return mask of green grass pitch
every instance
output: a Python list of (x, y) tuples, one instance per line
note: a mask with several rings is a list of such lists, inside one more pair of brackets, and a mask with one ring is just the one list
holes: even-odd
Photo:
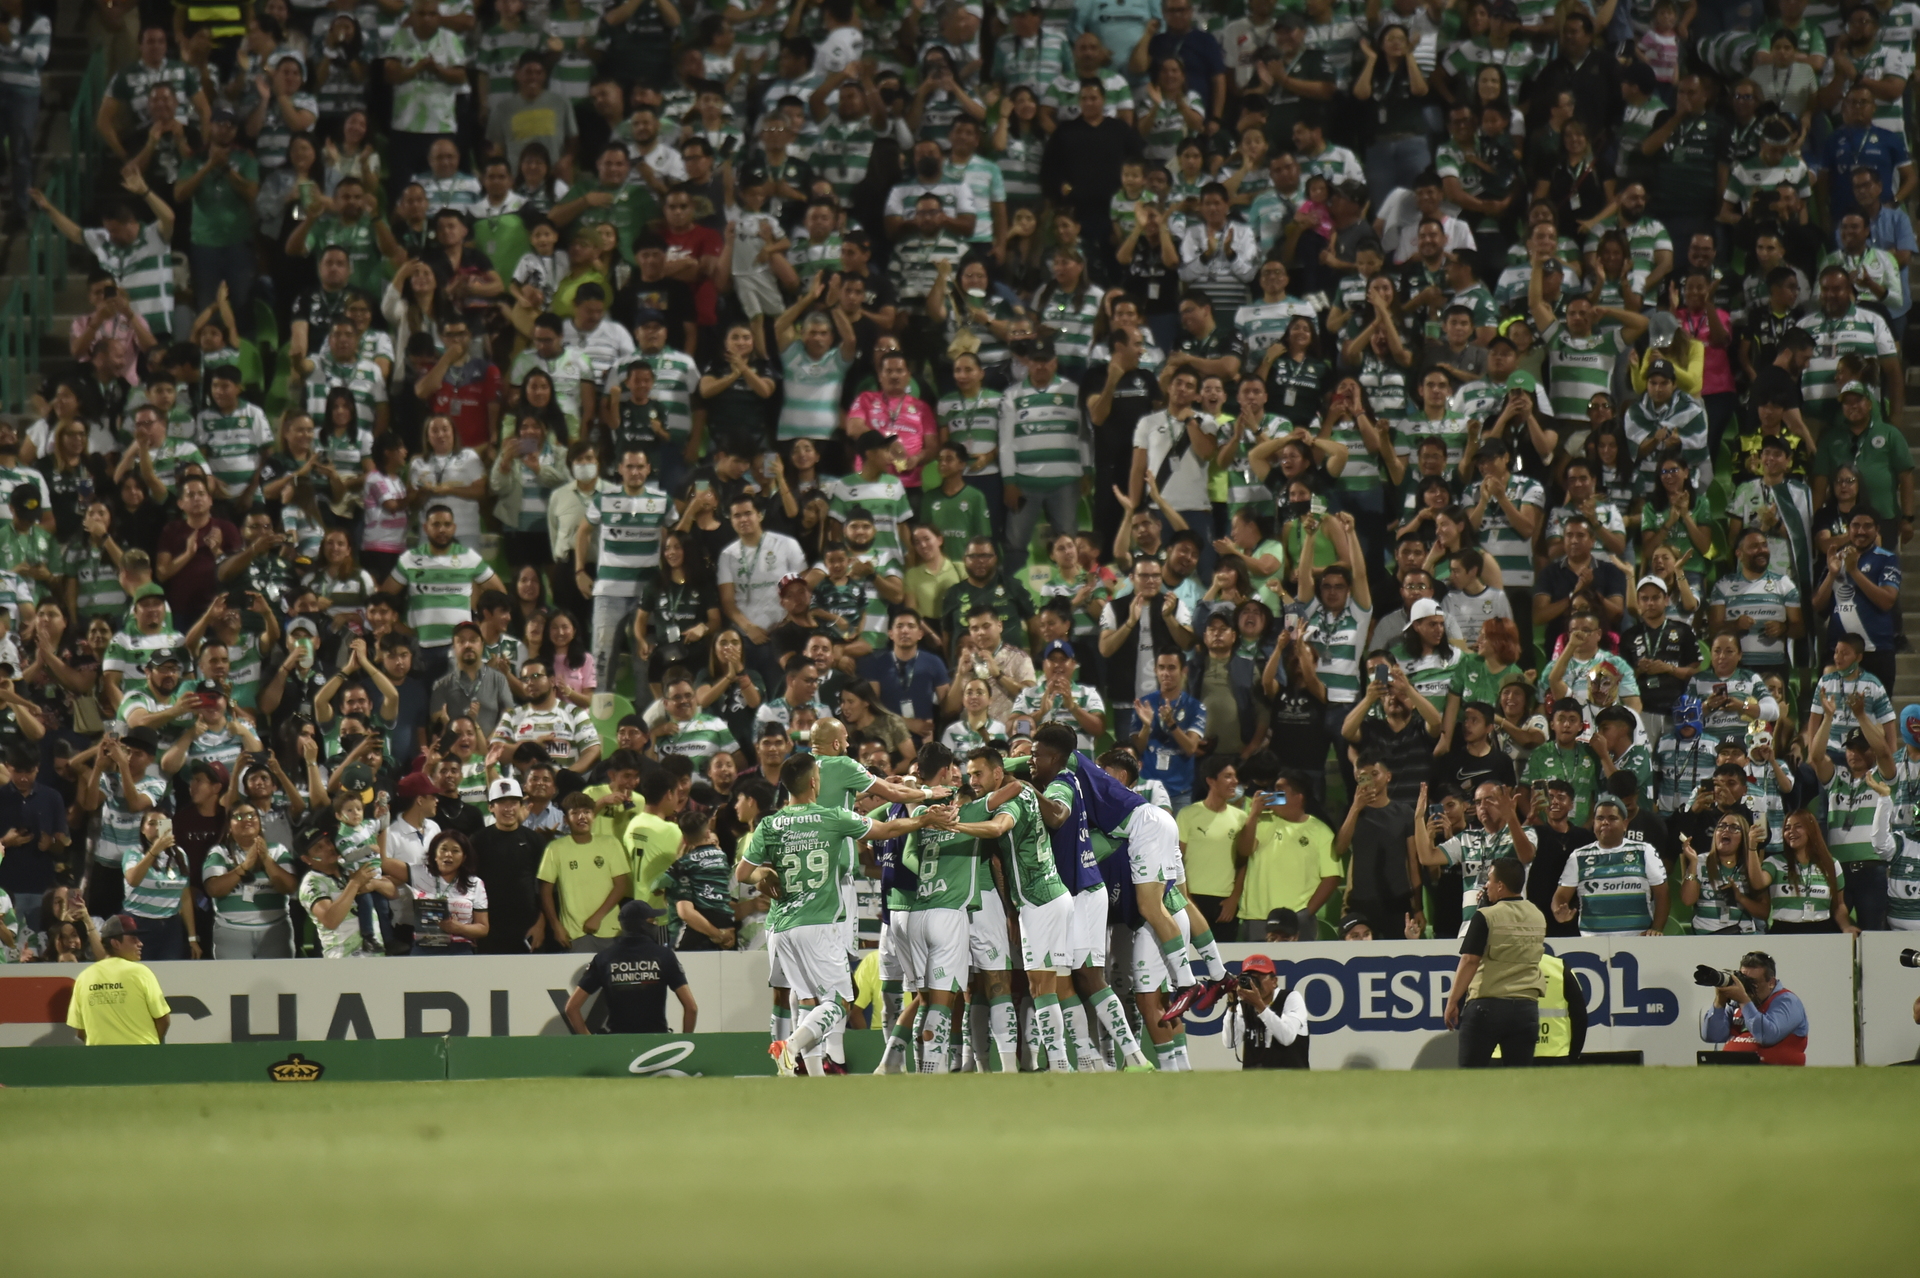
[(574, 1080), (13, 1090), (0, 1093), (9, 1174), (0, 1209), (10, 1272), (130, 1266), (143, 1275), (403, 1273), (951, 1274), (1369, 1274), (1914, 1273), (1920, 1070), (1676, 1070), (1597, 1068), (1565, 1071), (1186, 1074), (1177, 1076)]

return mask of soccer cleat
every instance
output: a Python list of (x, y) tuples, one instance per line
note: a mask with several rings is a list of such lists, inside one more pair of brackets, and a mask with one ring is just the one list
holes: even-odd
[(1135, 1051), (1127, 1054), (1121, 1072), (1158, 1072), (1153, 1063), (1142, 1053)]
[(1178, 1020), (1199, 997), (1203, 987), (1197, 984), (1183, 987), (1172, 998), (1160, 1018), (1160, 1024), (1165, 1025)]
[(769, 1055), (775, 1060), (777, 1076), (793, 1076), (796, 1072), (795, 1066), (796, 1058), (792, 1052), (788, 1040), (779, 1040), (768, 1045)]
[(845, 1075), (849, 1072), (844, 1064), (834, 1061), (831, 1057), (823, 1058), (822, 1069), (823, 1075)]
[(1225, 978), (1203, 982), (1198, 988), (1198, 992), (1190, 1003), (1190, 1010), (1197, 1015), (1205, 1015), (1229, 989), (1229, 983)]

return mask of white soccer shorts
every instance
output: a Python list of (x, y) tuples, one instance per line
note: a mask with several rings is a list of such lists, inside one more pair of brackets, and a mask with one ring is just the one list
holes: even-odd
[(1073, 896), (1074, 920), (1072, 936), (1071, 962), (1075, 970), (1091, 967), (1104, 968), (1106, 962), (1108, 919), (1106, 888), (1103, 884)]
[(969, 926), (965, 910), (940, 908), (921, 910), (893, 915), (900, 952), (899, 961), (909, 990), (959, 991), (966, 986), (969, 966)]
[(796, 999), (818, 1001), (834, 995), (851, 1002), (853, 991), (844, 942), (845, 930), (843, 923), (834, 923), (798, 926), (779, 933), (776, 953)]
[(1167, 992), (1172, 988), (1172, 982), (1165, 957), (1161, 951), (1160, 944), (1151, 927), (1144, 924), (1132, 930), (1132, 989), (1135, 994), (1150, 992)]
[(900, 937), (899, 929), (907, 916), (903, 910), (890, 914), (882, 923), (878, 948), (878, 960), (879, 978), (883, 981), (905, 981), (906, 975), (902, 967), (899, 952)]
[(1065, 974), (1071, 970), (1074, 916), (1071, 898), (1063, 895), (1041, 905), (1023, 906), (1020, 911), (1020, 943), (1023, 970), (1031, 972), (1049, 970)]
[(1136, 808), (1126, 831), (1131, 878), (1134, 884), (1179, 881), (1182, 872), (1177, 825), (1170, 814), (1151, 806)]
[(969, 936), (970, 966), (975, 971), (1005, 972), (1011, 968), (1011, 949), (1006, 912), (998, 894), (988, 894), (982, 901), (980, 908), (969, 912)]

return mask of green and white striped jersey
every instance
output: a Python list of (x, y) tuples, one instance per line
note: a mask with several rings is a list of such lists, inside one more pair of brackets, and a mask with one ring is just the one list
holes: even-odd
[(229, 719), (225, 729), (217, 732), (202, 732), (193, 738), (188, 747), (187, 766), (201, 762), (212, 762), (220, 764), (231, 773), (235, 767), (244, 743), (237, 731), (233, 720)]
[[(970, 458), (995, 454), (1000, 446), (999, 423), (1003, 395), (998, 391), (984, 387), (971, 399), (956, 392), (941, 398), (936, 409), (938, 419), (949, 440), (965, 447)], [(967, 472), (968, 477), (995, 476), (1001, 474), (997, 458)]]
[(232, 414), (225, 414), (215, 407), (204, 409), (196, 418), (196, 438), (208, 460), (211, 476), (235, 493), (247, 484), (259, 469), (261, 450), (273, 443), (273, 431), (263, 410), (251, 402), (240, 400)]
[(112, 638), (102, 665), (103, 673), (120, 673), (122, 694), (145, 690), (147, 686), (146, 662), (154, 651), (164, 648), (183, 646), (184, 637), (169, 626), (164, 626), (160, 631), (150, 634), (134, 631), (119, 631)]
[(1837, 413), (1837, 364), (1842, 355), (1852, 353), (1871, 363), (1879, 358), (1893, 356), (1897, 349), (1886, 320), (1878, 314), (1854, 306), (1837, 318), (1818, 310), (1800, 320), (1798, 326), (1812, 334), (1815, 343), (1812, 361), (1801, 375), (1802, 398), (1812, 401), (1832, 401), (1830, 412)]
[(1403, 661), (1403, 669), (1410, 684), (1440, 710), (1444, 710), (1447, 697), (1451, 691), (1460, 665), (1468, 654), (1465, 649), (1450, 645), (1446, 648), (1429, 651), (1420, 657)]
[[(1036, 727), (1043, 723), (1058, 723), (1076, 732), (1079, 750), (1092, 751), (1093, 737), (1081, 728), (1067, 705), (1060, 703), (1056, 695), (1046, 691), (1043, 685), (1035, 684), (1022, 689), (1013, 699), (1009, 713), (1010, 718), (1031, 717)], [(1085, 712), (1104, 715), (1106, 708), (1102, 694), (1088, 683), (1074, 683), (1071, 687), (1071, 703)]]
[[(1069, 65), (1066, 72), (1055, 77), (1040, 91), (1040, 105), (1055, 110), (1057, 123), (1080, 118), (1078, 95), (1080, 80), (1076, 69)], [(1105, 105), (1109, 118), (1121, 111), (1133, 111), (1137, 109), (1130, 84), (1124, 73), (1104, 67), (1099, 75), (1105, 94)]]
[[(125, 720), (136, 714), (153, 715), (167, 708), (173, 701), (163, 701), (155, 696), (149, 687), (125, 693), (118, 708), (118, 718)], [(147, 720), (144, 725), (157, 736), (162, 754), (176, 742), (190, 720), (189, 716), (183, 715), (161, 721)], [(176, 700), (180, 694), (176, 691), (173, 696)], [(107, 779), (103, 773), (103, 785)]]
[(848, 511), (854, 507), (863, 507), (871, 514), (875, 529), (871, 550), (880, 558), (905, 559), (900, 531), (902, 525), (911, 522), (914, 512), (906, 488), (898, 476), (886, 473), (870, 480), (857, 472), (829, 483), (830, 517), (844, 524), (848, 518)]
[(1302, 299), (1288, 296), (1277, 302), (1257, 301), (1240, 306), (1233, 315), (1234, 332), (1243, 343), (1249, 367), (1257, 367), (1268, 348), (1282, 340), (1285, 330), (1293, 318), (1303, 317), (1317, 323), (1318, 314), (1312, 304)]
[(1056, 284), (1049, 282), (1036, 295), (1033, 308), (1037, 324), (1053, 333), (1061, 373), (1077, 375), (1087, 367), (1094, 324), (1104, 290), (1092, 284), (1084, 284), (1077, 301), (1073, 293), (1060, 291)]
[[(1294, 428), (1292, 422), (1267, 413), (1253, 431), (1242, 431), (1236, 448), (1234, 464), (1226, 469), (1227, 497), (1230, 515), (1247, 508), (1271, 520), (1277, 515), (1278, 507), (1270, 481), (1280, 476), (1277, 467), (1270, 470), (1268, 479), (1262, 480), (1256, 476), (1248, 459), (1250, 452), (1261, 443), (1289, 435)], [(1209, 423), (1208, 418), (1201, 414), (1202, 426), (1213, 426), (1216, 445), (1233, 429), (1230, 424)]]
[[(14, 946), (0, 946), (0, 963), (9, 963), (14, 961), (14, 956), (25, 939), (22, 934), (17, 910), (10, 896), (4, 889), (0, 889), (0, 927), (4, 927), (14, 939)], [(48, 19), (42, 18), (38, 20), (44, 24)]]
[(1318, 657), (1317, 672), (1327, 691), (1329, 704), (1350, 704), (1359, 698), (1359, 663), (1361, 648), (1371, 629), (1373, 613), (1351, 598), (1339, 614), (1332, 614), (1316, 596), (1306, 612), (1304, 635)]
[[(127, 884), (125, 892), (123, 911), (142, 919), (163, 919), (177, 915), (180, 911), (183, 890), (189, 885), (189, 868), (184, 853), (175, 847), (155, 858), (139, 884)], [(120, 868), (123, 875), (143, 859), (144, 849), (140, 847), (136, 831), (134, 843), (121, 851)]]
[(1605, 849), (1596, 841), (1571, 854), (1558, 884), (1577, 888), (1580, 904), (1581, 935), (1630, 935), (1650, 930), (1653, 925), (1652, 888), (1666, 883), (1665, 867), (1651, 844), (1629, 836), (1617, 848)]
[(1690, 740), (1682, 740), (1671, 729), (1654, 744), (1657, 790), (1654, 807), (1662, 813), (1679, 812), (1687, 808), (1696, 789), (1701, 786), (1709, 786), (1716, 763), (1716, 737), (1710, 732), (1704, 732)]
[(595, 382), (595, 371), (592, 359), (581, 348), (564, 346), (558, 356), (549, 360), (530, 347), (517, 356), (510, 368), (508, 382), (515, 387), (521, 387), (529, 373), (537, 369), (546, 372), (553, 382), (556, 402), (572, 428), (578, 429), (582, 382)]
[(782, 353), (784, 399), (778, 420), (777, 437), (780, 441), (799, 439), (824, 440), (833, 437), (840, 427), (840, 385), (851, 365), (837, 340), (817, 359), (810, 354), (802, 340), (797, 336)]
[(1771, 904), (1770, 919), (1784, 923), (1820, 923), (1833, 917), (1833, 888), (1845, 889), (1844, 871), (1836, 864), (1835, 883), (1831, 885), (1817, 864), (1791, 864), (1785, 853), (1766, 857), (1762, 867), (1772, 879), (1768, 891)]
[(999, 427), (1001, 468), (1007, 480), (1030, 492), (1042, 494), (1078, 481), (1086, 469), (1080, 445), (1080, 409), (1077, 388), (1065, 378), (1056, 378), (1047, 388), (1036, 388), (1028, 378), (1004, 393)]
[[(364, 945), (356, 910), (349, 909), (337, 927), (330, 929), (322, 925), (316, 916), (313, 921), (323, 958), (331, 959), (352, 957), (361, 954)], [(337, 897), (345, 890), (346, 876), (336, 878), (311, 869), (300, 879), (296, 897), (311, 917), (321, 904)]]
[[(100, 784), (103, 797), (100, 828), (93, 855), (95, 860), (124, 870), (126, 853), (131, 852), (137, 861), (141, 850), (139, 827), (145, 810), (136, 813), (125, 806), (122, 779), (118, 772), (103, 769)], [(166, 799), (168, 783), (156, 766), (150, 766), (147, 773), (135, 782), (135, 790), (159, 806)]]
[(577, 759), (584, 747), (599, 742), (591, 717), (586, 709), (556, 697), (552, 705), (544, 709), (530, 704), (518, 705), (499, 719), (492, 740), (512, 743), (549, 738), (542, 743), (556, 763), (567, 765)]
[(1889, 866), (1887, 887), (1889, 923), (1894, 930), (1920, 930), (1920, 843), (1909, 837), (1900, 836), (1895, 838), (1896, 852)]
[[(412, 133), (449, 134), (457, 130), (455, 107), (457, 96), (466, 87), (448, 84), (431, 75), (422, 75), (394, 88), (390, 129)], [(465, 66), (468, 60), (462, 38), (448, 27), (441, 27), (428, 39), (422, 40), (410, 26), (397, 26), (383, 55), (409, 64), (431, 57), (441, 67)]]
[[(1502, 573), (1506, 587), (1531, 587), (1535, 582), (1532, 540), (1514, 529), (1504, 509), (1496, 499), (1489, 498), (1479, 527), (1482, 548), (1494, 557)], [(1544, 490), (1538, 481), (1522, 474), (1509, 474), (1505, 494), (1516, 508), (1532, 507), (1536, 512), (1544, 510), (1545, 500)], [(1481, 481), (1476, 479), (1461, 492), (1460, 504), (1470, 511), (1479, 504)]]
[(740, 749), (724, 720), (713, 714), (697, 713), (685, 722), (674, 721), (676, 730), (663, 737), (656, 728), (656, 749), (661, 754), (683, 756), (699, 761), (723, 752), (734, 752)]
[(1001, 840), (1008, 897), (1016, 909), (1044, 904), (1066, 894), (1055, 865), (1049, 833), (1044, 823), (1035, 790), (1023, 787), (1000, 808), (1014, 817), (1014, 825)]
[[(1345, 491), (1366, 491), (1378, 487), (1382, 481), (1380, 456), (1369, 448), (1353, 417), (1345, 417), (1332, 422), (1326, 437), (1347, 447), (1348, 453), (1346, 465), (1337, 479), (1338, 486)], [(1376, 435), (1389, 447), (1393, 445), (1385, 434), (1388, 427), (1386, 422), (1375, 422)], [(1310, 434), (1319, 435), (1325, 419), (1316, 419), (1309, 428)]]
[[(1180, 143), (1188, 134), (1186, 119), (1176, 104), (1163, 98), (1156, 106), (1150, 98), (1140, 105), (1147, 118), (1143, 155), (1150, 162), (1172, 166)], [(1206, 113), (1206, 107), (1199, 94), (1190, 89), (1185, 93), (1186, 105), (1204, 117)]]
[(1868, 718), (1883, 727), (1892, 723), (1895, 715), (1886, 689), (1876, 676), (1856, 666), (1852, 672), (1836, 671), (1824, 674), (1820, 679), (1811, 703), (1816, 708), (1820, 708), (1822, 694), (1834, 704), (1834, 713), (1829, 723), (1828, 752), (1838, 757), (1847, 736), (1859, 725), (1850, 705), (1850, 698), (1857, 693), (1863, 696)]
[(325, 409), (329, 392), (336, 386), (346, 388), (353, 396), (359, 425), (370, 431), (377, 428), (375, 405), (388, 402), (387, 386), (378, 365), (368, 358), (357, 358), (351, 363), (336, 363), (324, 348), (314, 359), (315, 367), (305, 382), (305, 411), (317, 423), (326, 422)]
[(1787, 661), (1787, 641), (1785, 637), (1767, 638), (1762, 629), (1767, 622), (1786, 622), (1788, 608), (1800, 608), (1801, 600), (1797, 586), (1792, 579), (1770, 569), (1753, 579), (1747, 577), (1742, 567), (1718, 579), (1709, 595), (1708, 603), (1724, 605), (1728, 621), (1747, 615), (1754, 619), (1754, 625), (1739, 637), (1742, 664), (1757, 667), (1784, 666)]
[(1760, 894), (1747, 879), (1744, 870), (1744, 853), (1738, 866), (1731, 867), (1721, 864), (1716, 867), (1716, 878), (1709, 879), (1708, 874), (1710, 854), (1702, 856), (1700, 864), (1700, 894), (1689, 927), (1695, 935), (1718, 934), (1756, 934), (1765, 930), (1762, 921), (1746, 911), (1739, 903), (1736, 892), (1752, 898)]
[(57, 560), (57, 551), (49, 531), (38, 523), (31, 524), (24, 530), (20, 530), (10, 520), (0, 523), (0, 571), (0, 597), (17, 605), (33, 605), (46, 595), (47, 587), (33, 577), (12, 570), (17, 565), (36, 565), (52, 570)]
[(845, 921), (840, 882), (851, 874), (853, 841), (864, 838), (873, 823), (866, 817), (838, 806), (819, 802), (787, 806), (763, 818), (753, 831), (741, 859), (754, 866), (770, 865), (778, 872), (781, 896), (773, 902), (768, 914), (767, 930), (776, 933), (804, 926), (822, 926)]
[(1841, 862), (1879, 860), (1883, 851), (1890, 852), (1893, 846), (1891, 794), (1880, 794), (1868, 781), (1879, 780), (1872, 772), (1857, 777), (1843, 764), (1836, 769), (1826, 788), (1827, 806), (1827, 843), (1834, 859)]
[[(214, 906), (219, 922), (238, 927), (263, 928), (287, 921), (287, 895), (273, 889), (264, 870), (257, 868), (246, 873), (227, 896), (214, 898)], [(247, 860), (245, 853), (217, 844), (209, 850), (202, 874), (208, 879), (228, 873)], [(276, 865), (296, 877), (299, 873), (293, 855), (285, 845), (269, 844), (266, 855)]]
[(812, 277), (821, 271), (838, 269), (841, 259), (842, 237), (837, 232), (829, 234), (823, 241), (815, 243), (803, 234), (794, 240), (788, 256), (796, 271), (802, 290), (810, 288)]
[(1541, 63), (1540, 55), (1527, 39), (1516, 34), (1505, 50), (1494, 47), (1489, 36), (1470, 37), (1453, 43), (1441, 60), (1442, 66), (1457, 83), (1470, 83), (1484, 65), (1501, 67), (1509, 87), (1509, 93), (1517, 97), (1520, 89), (1532, 76)]
[[(170, 438), (163, 446), (151, 452), (155, 473), (168, 489), (177, 493), (180, 473), (189, 465), (197, 465), (210, 474), (213, 469), (197, 443), (190, 440)], [(198, 431), (197, 418), (192, 429)]]
[(1425, 408), (1409, 400), (1403, 416), (1394, 423), (1394, 447), (1400, 456), (1407, 458), (1416, 453), (1421, 442), (1428, 437), (1438, 437), (1445, 442), (1447, 449), (1447, 465), (1449, 473), (1456, 472), (1463, 455), (1469, 418), (1449, 405), (1438, 419), (1430, 418)]
[[(1479, 894), (1485, 888), (1492, 863), (1499, 858), (1516, 855), (1511, 829), (1491, 831), (1469, 827), (1440, 844), (1440, 849), (1446, 856), (1449, 864), (1462, 868), (1461, 924), (1458, 935), (1464, 937), (1479, 905)], [(1533, 838), (1528, 835), (1530, 847)]]
[(1005, 204), (1007, 198), (1004, 177), (998, 165), (991, 160), (976, 154), (963, 166), (947, 163), (942, 177), (945, 182), (964, 182), (971, 192), (979, 213), (970, 242), (991, 244), (994, 238), (991, 209), (994, 204)]
[[(985, 881), (979, 840), (954, 832), (927, 827), (908, 834), (902, 854), (903, 863), (916, 877), (918, 887), (908, 909), (916, 911), (937, 909), (972, 910), (980, 907)], [(983, 822), (989, 817), (984, 797), (960, 806), (957, 819), (962, 822)]]
[(1766, 165), (1758, 158), (1734, 164), (1723, 196), (1743, 212), (1747, 212), (1756, 192), (1764, 192), (1771, 196), (1782, 184), (1794, 186), (1803, 201), (1811, 202), (1812, 194), (1809, 170), (1803, 160), (1790, 155), (1782, 164)]
[(114, 623), (124, 616), (130, 599), (119, 584), (117, 568), (102, 548), (96, 547), (86, 533), (80, 532), (60, 546), (55, 572), (75, 579), (77, 609), (83, 626), (95, 616), (104, 616)]
[(652, 354), (639, 353), (620, 363), (612, 372), (602, 390), (610, 393), (612, 386), (624, 383), (627, 371), (637, 362), (643, 362), (655, 372), (655, 382), (652, 399), (663, 407), (670, 436), (677, 441), (685, 441), (691, 434), (691, 405), (700, 380), (699, 369), (691, 357), (682, 352), (668, 348)]
[(164, 340), (172, 335), (173, 299), (173, 273), (169, 246), (156, 223), (143, 223), (131, 244), (116, 244), (103, 227), (83, 230), (83, 242), (127, 297), (131, 308), (144, 319), (154, 334)]
[(1562, 321), (1555, 321), (1542, 335), (1540, 342), (1545, 348), (1550, 397), (1554, 416), (1585, 421), (1586, 407), (1593, 394), (1609, 391), (1613, 369), (1618, 361), (1630, 356), (1631, 349), (1618, 330), (1596, 329), (1584, 337), (1575, 337)]
[(471, 596), (474, 588), (496, 578), (491, 568), (477, 553), (456, 542), (450, 543), (445, 554), (436, 554), (426, 545), (402, 553), (392, 572), (392, 578), (408, 589), (407, 619), (421, 647), (449, 646), (454, 627), (472, 616)]
[[(1630, 403), (1622, 422), (1629, 442), (1637, 452), (1644, 442), (1664, 428), (1672, 432), (1674, 439), (1648, 451), (1641, 459), (1638, 469), (1638, 481), (1644, 491), (1650, 491), (1657, 486), (1656, 470), (1662, 453), (1674, 443), (1678, 444), (1687, 467), (1692, 472), (1696, 491), (1703, 491), (1712, 479), (1712, 462), (1709, 456), (1709, 423), (1703, 404), (1692, 395), (1676, 389), (1665, 405), (1654, 402), (1649, 393)], [(1582, 412), (1589, 393), (1581, 394)], [(1556, 415), (1560, 411), (1556, 385)]]
[(658, 567), (662, 529), (672, 513), (672, 501), (662, 488), (650, 480), (638, 495), (619, 491), (596, 491), (585, 504), (584, 518), (598, 530), (597, 569), (593, 596), (631, 598), (641, 594), (644, 586)]
[[(1620, 226), (1617, 213), (1597, 223), (1589, 234), (1585, 247), (1586, 253), (1597, 253), (1600, 239), (1610, 230), (1622, 230), (1627, 238), (1635, 291), (1644, 293), (1647, 279), (1655, 264), (1655, 254), (1662, 251), (1673, 252), (1673, 243), (1666, 227), (1650, 216), (1644, 216), (1631, 226)], [(1663, 109), (1657, 101), (1652, 104), (1656, 109)]]
[[(1856, 84), (1862, 81), (1897, 81), (1904, 85), (1911, 80), (1915, 71), (1914, 52), (1884, 38), (1877, 39), (1867, 52), (1854, 58)], [(1905, 94), (1904, 90), (1889, 100), (1875, 94), (1873, 125), (1890, 132), (1906, 143), (1905, 118)]]
[(866, 177), (874, 145), (880, 136), (872, 127), (870, 117), (863, 114), (852, 121), (843, 120), (836, 108), (820, 126), (819, 140), (813, 151), (812, 160), (816, 173), (832, 184), (837, 198), (845, 202), (853, 189)]

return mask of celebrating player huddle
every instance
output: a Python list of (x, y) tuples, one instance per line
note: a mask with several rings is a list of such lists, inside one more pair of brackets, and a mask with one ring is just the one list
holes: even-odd
[[(814, 753), (788, 758), (779, 775), (788, 802), (755, 825), (735, 875), (774, 896), (767, 922), (774, 1003), (772, 1051), (782, 1074), (844, 1074), (843, 1032), (854, 991), (847, 965), (856, 859), (878, 869), (883, 899), (878, 964), (888, 1035), (878, 1072), (1019, 1072), (1024, 1057), (1033, 1068), (1058, 1072), (1189, 1068), (1179, 1014), (1225, 972), (1217, 946), (1183, 893), (1184, 871), (1174, 819), (1131, 789), (1132, 759), (1123, 752), (1094, 762), (1065, 727), (1047, 724), (1035, 734), (1030, 755), (1008, 758), (985, 746), (960, 759), (938, 742), (921, 747), (909, 778), (879, 779), (845, 755), (845, 729), (824, 720), (813, 733)], [(853, 810), (876, 799), (891, 806), (882, 820)], [(1017, 956), (1027, 998), (1017, 1004), (1013, 962)], [(1133, 1015), (1109, 978), (1132, 992)], [(787, 1033), (787, 1008), (800, 1017)], [(957, 1033), (963, 1005), (968, 1033)]]

